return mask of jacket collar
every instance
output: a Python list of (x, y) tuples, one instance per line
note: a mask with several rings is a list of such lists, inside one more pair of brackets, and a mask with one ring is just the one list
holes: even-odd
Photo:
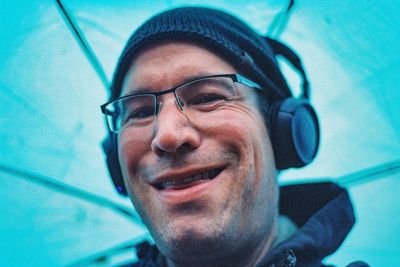
[(355, 219), (352, 205), (346, 190), (333, 183), (328, 182), (324, 183), (320, 183), (293, 185), (281, 187), (280, 204), (280, 213), (290, 218), (299, 228), (292, 236), (274, 247), (263, 261), (258, 266), (295, 266), (286, 263), (293, 262), (293, 256), (299, 265), (314, 266), (320, 266), (322, 259), (331, 254), (340, 246), (355, 223)]

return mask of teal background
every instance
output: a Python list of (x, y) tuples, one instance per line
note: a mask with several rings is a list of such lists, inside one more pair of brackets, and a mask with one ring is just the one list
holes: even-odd
[[(356, 0), (352, 1), (296, 1), (289, 14), (284, 13), (289, 1), (89, 1), (67, 0), (62, 1), (71, 16), (82, 32), (105, 72), (104, 79), (100, 77), (77, 41), (55, 1), (0, 1), (0, 243), (0, 266), (109, 266), (133, 257), (132, 245), (149, 237), (128, 200), (118, 196), (113, 188), (106, 169), (100, 144), (105, 134), (105, 125), (98, 106), (108, 99), (104, 81), (110, 80), (119, 54), (130, 33), (147, 18), (165, 9), (181, 5), (200, 4), (221, 8), (238, 16), (252, 25), (259, 33), (271, 35), (287, 43), (301, 55), (312, 85), (312, 100), (319, 114), (321, 125), (321, 145), (316, 161), (302, 169), (285, 171), (278, 180), (283, 184), (320, 180), (327, 177), (349, 188), (356, 209), (357, 223), (339, 251), (326, 260), (341, 267), (352, 261), (362, 259), (374, 266), (398, 266), (400, 251), (400, 208), (398, 204), (400, 188), (400, 18), (400, 2), (387, 0), (377, 1)], [(285, 63), (280, 63), (295, 93), (299, 92), (299, 78)]]

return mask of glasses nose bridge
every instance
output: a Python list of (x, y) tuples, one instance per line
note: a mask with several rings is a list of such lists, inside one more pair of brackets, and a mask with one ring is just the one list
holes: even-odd
[(174, 101), (180, 111), (183, 111), (183, 103), (181, 99), (180, 100), (177, 94), (176, 95), (176, 90), (180, 88), (179, 87), (175, 87), (175, 88), (168, 89), (157, 93), (156, 95), (155, 93), (156, 109), (156, 114), (157, 116), (160, 112), (162, 107), (168, 101), (159, 100), (159, 97), (172, 93), (174, 98)]

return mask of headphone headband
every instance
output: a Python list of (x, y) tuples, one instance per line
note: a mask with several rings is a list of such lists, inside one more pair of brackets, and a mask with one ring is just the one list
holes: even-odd
[(275, 57), (279, 55), (280, 55), (286, 58), (292, 65), (292, 66), (296, 68), (302, 79), (302, 93), (301, 98), (305, 98), (309, 100), (310, 98), (310, 91), (308, 79), (303, 66), (301, 60), (297, 54), (289, 47), (281, 42), (275, 39), (265, 36), (264, 38), (271, 47)]

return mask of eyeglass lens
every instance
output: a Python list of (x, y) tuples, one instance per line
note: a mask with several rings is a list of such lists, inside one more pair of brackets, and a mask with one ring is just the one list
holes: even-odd
[[(178, 105), (190, 119), (194, 119), (216, 110), (234, 101), (237, 95), (235, 84), (230, 77), (211, 77), (201, 79), (187, 83), (179, 87), (175, 91), (175, 96)], [(116, 132), (127, 129), (143, 133), (144, 129), (150, 128), (154, 123), (158, 110), (158, 103), (162, 95), (157, 96), (149, 93), (120, 99), (114, 102), (110, 103), (111, 107), (107, 107), (114, 115), (109, 122), (112, 130)]]

